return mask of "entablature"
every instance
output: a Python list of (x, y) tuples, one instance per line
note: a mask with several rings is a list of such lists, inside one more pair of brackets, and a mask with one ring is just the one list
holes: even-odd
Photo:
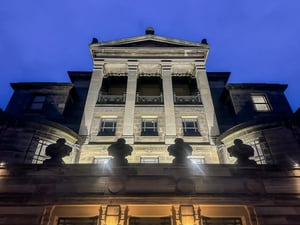
[[(192, 62), (167, 62), (167, 63), (163, 61), (159, 62), (140, 62), (134, 62), (134, 67), (137, 72), (137, 76), (162, 76), (165, 69), (171, 71), (171, 76), (189, 76), (194, 77), (197, 69), (201, 68), (201, 69), (205, 68), (203, 64), (199, 66), (199, 62), (194, 63)], [(128, 70), (132, 69), (132, 63), (130, 62), (127, 63), (123, 60), (118, 63), (117, 61), (109, 62), (102, 62), (103, 70), (104, 77), (113, 76), (128, 76)], [(93, 68), (95, 69), (98, 67), (96, 66)]]
[(107, 47), (101, 48), (91, 48), (91, 52), (93, 60), (97, 60), (99, 58), (140, 58), (138, 59), (149, 58), (161, 59), (168, 58), (194, 58), (199, 59), (206, 60), (208, 53), (208, 49), (204, 49), (192, 47), (188, 48), (178, 47), (157, 48), (157, 47), (153, 48), (145, 47), (136, 48), (128, 47)]

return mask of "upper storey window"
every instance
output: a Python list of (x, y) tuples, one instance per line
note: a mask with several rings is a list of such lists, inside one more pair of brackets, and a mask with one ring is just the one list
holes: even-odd
[(126, 97), (126, 93), (127, 77), (123, 77), (109, 76), (111, 77), (104, 78), (103, 81), (102, 86), (100, 90), (97, 102), (97, 104), (125, 104)]
[(32, 101), (29, 107), (30, 110), (42, 110), (44, 105), (46, 101), (46, 96), (44, 95), (36, 95), (32, 100)]
[(160, 77), (149, 77), (143, 76), (138, 78), (137, 83), (136, 103), (139, 104), (161, 104), (163, 103), (162, 86), (162, 81)]
[(117, 124), (116, 118), (104, 118), (106, 119), (102, 119), (100, 129), (98, 135), (101, 136), (115, 136), (116, 128), (116, 122)]
[(200, 136), (200, 134), (198, 126), (198, 122), (196, 118), (184, 118), (183, 120), (182, 118), (183, 134), (185, 136)]
[(174, 102), (176, 105), (181, 104), (201, 104), (201, 100), (199, 92), (197, 87), (196, 80), (195, 78), (192, 78), (184, 76), (185, 77), (177, 76), (179, 77), (173, 76), (172, 78), (173, 94)]
[(157, 124), (157, 118), (143, 118), (142, 121), (141, 135), (144, 136), (156, 136), (158, 135)]
[(252, 101), (254, 105), (255, 110), (261, 112), (266, 112), (271, 111), (271, 108), (268, 101), (266, 96), (262, 94), (260, 95), (253, 95), (251, 96), (252, 100)]

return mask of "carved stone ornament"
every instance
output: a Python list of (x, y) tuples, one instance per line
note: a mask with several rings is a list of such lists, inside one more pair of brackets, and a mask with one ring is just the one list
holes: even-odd
[(60, 165), (64, 164), (64, 161), (61, 159), (66, 156), (67, 156), (71, 153), (72, 149), (71, 147), (66, 145), (66, 140), (63, 138), (58, 138), (55, 144), (51, 144), (46, 148), (45, 152), (47, 156), (51, 157), (50, 159), (46, 159), (43, 163), (45, 165)]
[(234, 145), (228, 148), (227, 150), (230, 155), (230, 156), (238, 158), (235, 164), (236, 164), (240, 166), (255, 166), (257, 165), (255, 161), (253, 160), (251, 160), (248, 158), (254, 156), (254, 149), (249, 145), (244, 144), (242, 140), (238, 139), (235, 139), (234, 141)]
[(126, 76), (128, 73), (128, 68), (127, 64), (115, 63), (105, 63), (103, 67), (103, 72), (105, 77), (110, 76)]
[(129, 155), (131, 155), (132, 150), (133, 150), (131, 146), (127, 144), (126, 143), (125, 139), (121, 138), (119, 138), (116, 143), (111, 144), (108, 148), (108, 154), (114, 158), (109, 161), (110, 166), (111, 165), (116, 166), (125, 166), (128, 164), (128, 160), (125, 158)]
[(172, 66), (172, 75), (179, 76), (190, 76), (194, 77), (195, 75), (195, 65), (193, 64), (175, 64), (173, 65)]
[(190, 165), (191, 163), (191, 161), (186, 157), (189, 156), (192, 154), (192, 148), (189, 144), (185, 143), (184, 144), (184, 140), (180, 138), (176, 138), (175, 140), (175, 144), (169, 146), (168, 149), (169, 155), (171, 155), (175, 157), (175, 159), (173, 159), (173, 164), (176, 165)]
[(139, 76), (161, 76), (162, 70), (161, 64), (152, 64), (148, 63), (150, 64), (139, 64), (138, 67), (138, 72)]

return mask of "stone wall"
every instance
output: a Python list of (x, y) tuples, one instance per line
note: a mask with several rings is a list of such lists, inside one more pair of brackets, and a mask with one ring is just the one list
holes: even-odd
[(109, 168), (102, 165), (65, 165), (61, 167), (56, 167), (29, 165), (18, 166), (2, 165), (0, 169), (0, 202), (1, 206), (0, 215), (0, 224), (7, 225), (19, 224), (23, 225), (44, 224), (56, 224), (58, 217), (95, 216), (104, 215), (108, 206), (120, 207), (121, 225), (126, 219), (125, 214), (129, 216), (162, 216), (161, 213), (172, 218), (173, 224), (181, 224), (180, 207), (189, 207), (195, 213), (194, 222), (199, 222), (202, 216), (209, 217), (236, 217), (241, 219), (244, 225), (257, 224), (297, 224), (300, 220), (299, 211), (300, 181), (299, 177), (300, 171), (299, 167), (289, 168), (282, 168), (271, 166), (261, 166), (254, 168), (240, 168), (230, 165), (196, 165), (189, 168), (183, 167), (175, 167), (169, 164), (151, 165), (137, 165), (131, 164), (127, 167), (117, 168)]

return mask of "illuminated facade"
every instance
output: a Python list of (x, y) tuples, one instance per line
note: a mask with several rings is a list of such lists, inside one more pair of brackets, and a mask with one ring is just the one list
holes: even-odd
[[(145, 35), (101, 43), (96, 39), (89, 45), (94, 67), (92, 72), (77, 71), (69, 72), (71, 83), (13, 83), (14, 94), (5, 112), (1, 113), (1, 134), (0, 157), (3, 162), (0, 169), (1, 191), (0, 224), (36, 224), (67, 225), (80, 224), (87, 225), (106, 224), (135, 225), (157, 224), (188, 225), (192, 224), (213, 225), (295, 224), (300, 220), (298, 203), (300, 191), (299, 169), (300, 131), (297, 118), (292, 112), (284, 94), (287, 85), (277, 84), (227, 84), (230, 72), (206, 72), (206, 63), (210, 47), (204, 38), (201, 43), (184, 41), (155, 35), (153, 29), (147, 28)], [(248, 168), (237, 167), (227, 151), (235, 139), (241, 139), (245, 143), (252, 146), (255, 152), (254, 159), (259, 166)], [(46, 157), (45, 148), (59, 138), (64, 138), (73, 149), (71, 155), (64, 158), (66, 165), (58, 167), (42, 165)], [(134, 149), (128, 158), (128, 166), (109, 166), (106, 162), (112, 157), (108, 155), (108, 147), (122, 137)], [(166, 151), (176, 138), (182, 138), (193, 150), (190, 159), (195, 163), (188, 166), (172, 165), (173, 157)]]

